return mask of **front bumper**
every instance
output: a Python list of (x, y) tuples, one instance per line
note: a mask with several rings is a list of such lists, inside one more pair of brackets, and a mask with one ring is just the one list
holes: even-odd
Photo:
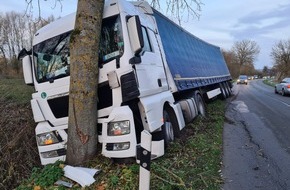
[[(135, 129), (133, 114), (131, 110), (128, 106), (121, 106), (123, 107), (118, 107), (113, 109), (108, 118), (100, 119), (98, 119), (98, 125), (102, 127), (102, 134), (97, 138), (99, 138), (99, 142), (102, 143), (102, 154), (107, 157), (114, 158), (122, 158), (135, 157), (136, 155), (136, 145), (137, 145)], [(108, 124), (111, 122), (124, 121), (128, 120), (130, 124), (130, 133), (125, 135), (115, 136), (110, 136), (106, 133), (108, 133)], [(112, 146), (121, 146), (124, 144), (128, 144), (129, 142), (129, 147), (123, 150), (112, 150)]]
[[(107, 157), (114, 158), (127, 158), (136, 156), (136, 147), (137, 143), (134, 123), (133, 114), (131, 110), (128, 106), (121, 106), (113, 109), (108, 118), (102, 118), (98, 119), (98, 126), (101, 126), (101, 133), (98, 137), (98, 141), (102, 144), (102, 154)], [(66, 130), (68, 125), (64, 125), (52, 127), (47, 121), (39, 122), (35, 130), (36, 135), (52, 132), (53, 131), (59, 135), (60, 139), (58, 143), (47, 145), (38, 145), (38, 149), (41, 162), (42, 165), (53, 163), (59, 160), (65, 161), (66, 156), (67, 140), (67, 134)], [(108, 124), (111, 122), (124, 121), (127, 120), (130, 122), (130, 133), (128, 134), (116, 136), (110, 136), (107, 134)], [(111, 147), (121, 147), (123, 146), (126, 148), (123, 150), (115, 150)]]
[(52, 132), (53, 131), (59, 135), (59, 142), (54, 144), (46, 145), (40, 146), (42, 145), (36, 145), (38, 146), (38, 150), (42, 166), (47, 164), (56, 162), (58, 160), (65, 161), (66, 155), (66, 150), (67, 134), (65, 130), (67, 129), (67, 125), (63, 125), (56, 127), (52, 127), (49, 123), (45, 121), (46, 122), (39, 122), (35, 130), (36, 134), (36, 136), (40, 134)]
[(237, 81), (237, 84), (247, 84), (249, 82), (246, 80), (241, 80)]
[(290, 88), (285, 88), (284, 90), (285, 94), (290, 94)]

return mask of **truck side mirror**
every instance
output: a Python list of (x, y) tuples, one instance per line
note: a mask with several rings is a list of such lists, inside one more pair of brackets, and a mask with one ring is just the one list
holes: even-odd
[(18, 60), (22, 59), (22, 64), (24, 79), (26, 84), (29, 85), (33, 85), (33, 81), (32, 68), (31, 57), (32, 51), (30, 50), (28, 51), (24, 48), (19, 52), (18, 56)]
[(25, 55), (27, 56), (23, 57), (22, 62), (23, 73), (25, 82), (28, 85), (33, 85), (33, 80), (32, 69), (31, 56), (29, 55)]
[(142, 50), (142, 49), (144, 46), (144, 42), (142, 32), (141, 25), (140, 21), (139, 16), (136, 15), (129, 18), (128, 17), (127, 24), (128, 30), (131, 46), (135, 54), (135, 56), (139, 56), (138, 55)]

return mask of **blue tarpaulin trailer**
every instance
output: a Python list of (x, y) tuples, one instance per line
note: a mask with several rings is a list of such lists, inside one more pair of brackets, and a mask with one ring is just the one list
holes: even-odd
[(210, 85), (221, 82), (231, 80), (231, 77), (229, 71), (219, 47), (215, 46), (204, 41), (198, 38), (192, 34), (182, 28), (170, 20), (160, 13), (154, 9), (154, 14), (157, 24), (162, 43), (165, 53), (167, 62), (172, 75), (175, 81), (177, 87), (179, 91)]

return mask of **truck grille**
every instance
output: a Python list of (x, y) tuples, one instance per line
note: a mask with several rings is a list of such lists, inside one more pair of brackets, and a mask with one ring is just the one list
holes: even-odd
[(69, 116), (68, 115), (68, 107), (69, 97), (67, 96), (61, 96), (63, 97), (58, 97), (53, 99), (49, 99), (48, 102), (48, 104), (51, 110), (55, 117), (56, 118), (60, 118)]
[[(58, 119), (59, 118), (67, 117), (68, 116), (69, 100), (69, 96), (61, 96), (63, 97), (58, 97), (53, 99), (49, 99), (48, 102), (48, 104), (51, 110), (54, 115), (54, 117)], [(105, 83), (99, 84), (98, 91), (98, 110), (108, 107), (112, 106), (112, 90), (107, 82)]]

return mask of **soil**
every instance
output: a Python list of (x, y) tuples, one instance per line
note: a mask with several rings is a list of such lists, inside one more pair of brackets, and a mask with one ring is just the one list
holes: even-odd
[(0, 98), (0, 115), (1, 113), (0, 122), (0, 189), (8, 190), (16, 188), (22, 180), (27, 179), (30, 175), (33, 167), (40, 166), (39, 156), (38, 155), (34, 132), (35, 124), (33, 118), (31, 109), (30, 104), (21, 105), (10, 102), (5, 101)]

